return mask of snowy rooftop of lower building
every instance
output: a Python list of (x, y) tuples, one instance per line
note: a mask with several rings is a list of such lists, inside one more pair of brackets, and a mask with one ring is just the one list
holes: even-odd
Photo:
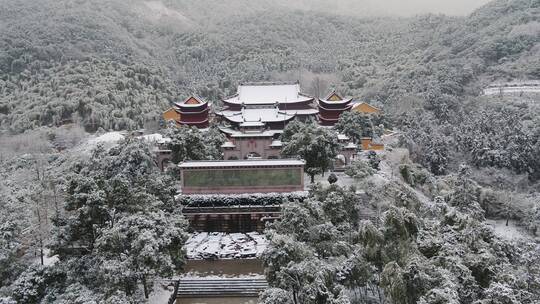
[(265, 236), (256, 232), (246, 233), (232, 233), (230, 234), (218, 232), (201, 232), (192, 234), (185, 244), (187, 259), (224, 259), (253, 258), (260, 257), (266, 248), (268, 243)]
[(349, 143), (345, 146), (345, 149), (357, 149), (358, 147), (357, 145), (351, 142)]
[(231, 137), (235, 138), (256, 137), (273, 137), (284, 132), (281, 130), (266, 130), (262, 131), (258, 130), (250, 131), (239, 131), (231, 128), (227, 128), (221, 127), (220, 130), (225, 133), (229, 134)]
[(236, 147), (235, 144), (229, 141), (226, 142), (220, 146), (223, 148), (234, 148)]
[(338, 140), (342, 140), (344, 141), (349, 140), (351, 139), (347, 136), (343, 134), (338, 134)]
[(273, 147), (282, 147), (283, 145), (281, 141), (279, 140), (274, 140), (271, 144), (270, 146)]
[(179, 164), (179, 168), (183, 169), (198, 168), (212, 168), (235, 167), (245, 167), (286, 166), (302, 166), (306, 164), (303, 160), (291, 159), (266, 159), (264, 160), (258, 159), (256, 160), (238, 160), (216, 161), (192, 161), (184, 162)]

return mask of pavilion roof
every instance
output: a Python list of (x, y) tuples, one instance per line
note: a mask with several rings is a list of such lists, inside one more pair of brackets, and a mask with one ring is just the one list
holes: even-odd
[(352, 101), (352, 98), (344, 98), (338, 93), (334, 90), (333, 90), (324, 98), (320, 98), (319, 101), (319, 103), (335, 104), (344, 104), (348, 103)]
[(196, 95), (191, 95), (181, 102), (177, 102), (173, 105), (178, 108), (185, 107), (199, 107), (204, 105), (208, 102), (203, 100), (203, 99)]

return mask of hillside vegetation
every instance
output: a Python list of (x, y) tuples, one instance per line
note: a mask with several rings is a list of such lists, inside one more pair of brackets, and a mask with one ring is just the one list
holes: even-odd
[[(0, 48), (5, 51), (0, 54), (0, 122), (3, 129), (18, 133), (43, 125), (59, 125), (72, 120), (79, 120), (89, 132), (100, 128), (121, 129), (142, 127), (147, 120), (154, 121), (168, 104), (193, 92), (215, 102), (222, 96), (233, 93), (237, 82), (278, 79), (300, 79), (309, 93), (320, 94), (330, 86), (336, 86), (346, 94), (390, 105), (400, 105), (410, 94), (432, 103), (438, 102), (440, 95), (460, 96), (478, 94), (480, 85), (494, 79), (540, 78), (538, 1), (495, 1), (467, 17), (450, 17), (431, 15), (409, 18), (358, 18), (307, 11), (295, 2), (289, 8), (280, 2), (274, 4), (235, 0), (224, 4), (211, 1), (102, 1), (45, 0), (38, 3), (26, 0), (0, 1)], [(312, 89), (316, 80), (320, 90)]]

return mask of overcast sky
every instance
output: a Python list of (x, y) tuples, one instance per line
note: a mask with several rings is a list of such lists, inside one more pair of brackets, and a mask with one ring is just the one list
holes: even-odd
[(406, 15), (424, 13), (443, 13), (451, 15), (463, 15), (468, 14), (480, 6), (489, 2), (491, 0), (370, 0), (372, 3), (377, 4), (381, 7), (388, 8), (388, 12), (392, 14)]
[(297, 2), (293, 2), (294, 0), (289, 0), (284, 2), (293, 3), (302, 5), (304, 9), (309, 9), (322, 10), (335, 13), (365, 16), (366, 15), (391, 15), (408, 16), (429, 13), (441, 13), (449, 15), (467, 15), (477, 8), (491, 1), (489, 0), (296, 0)]

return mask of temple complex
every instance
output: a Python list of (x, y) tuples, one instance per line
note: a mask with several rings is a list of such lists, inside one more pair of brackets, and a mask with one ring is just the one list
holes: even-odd
[[(243, 266), (248, 262), (260, 266), (260, 276), (233, 282), (228, 278), (189, 277), (179, 279), (168, 303), (192, 303), (191, 298), (209, 298), (215, 296), (212, 290), (219, 290), (222, 296), (244, 296), (255, 299), (266, 286), (260, 254), (267, 245), (263, 233), (267, 223), (280, 219), (283, 201), (304, 201), (308, 196), (305, 183), (305, 161), (298, 159), (281, 159), (282, 144), (280, 137), (288, 123), (296, 119), (303, 121), (310, 120), (317, 122), (323, 127), (332, 127), (338, 122), (340, 115), (347, 111), (357, 111), (361, 113), (380, 113), (379, 109), (364, 103), (354, 104), (352, 98), (344, 98), (334, 91), (321, 100), (302, 93), (298, 82), (292, 83), (246, 83), (238, 86), (237, 94), (222, 100), (223, 109), (211, 108), (209, 104), (196, 96), (192, 96), (170, 108), (162, 114), (165, 121), (174, 121), (177, 125), (192, 126), (203, 129), (215, 124), (227, 139), (222, 145), (223, 160), (215, 161), (206, 160), (182, 162), (178, 165), (181, 191), (175, 199), (182, 207), (182, 213), (189, 222), (190, 229), (195, 232), (188, 241), (187, 259), (189, 265), (208, 264), (208, 260), (217, 260), (209, 266), (214, 276), (215, 265), (233, 258), (240, 258)], [(358, 157), (361, 150), (379, 150), (385, 147), (374, 143), (371, 138), (363, 138), (358, 143), (343, 134), (336, 134), (341, 147), (334, 161), (333, 171), (341, 171)], [(171, 141), (158, 141), (156, 152), (158, 165), (163, 169), (172, 157), (172, 152), (167, 146)], [(231, 275), (224, 271), (222, 275)]]
[[(345, 98), (335, 90), (329, 93), (325, 98), (317, 99), (301, 92), (299, 82), (264, 82), (262, 83), (244, 83), (239, 85), (236, 94), (222, 100), (222, 109), (212, 108), (209, 103), (196, 96), (191, 96), (182, 102), (176, 103), (162, 115), (165, 121), (175, 121), (177, 125), (190, 126), (201, 128), (207, 128), (210, 124), (210, 114), (212, 114), (212, 124), (217, 125), (226, 136), (227, 140), (221, 147), (224, 160), (248, 160), (277, 159), (281, 158), (281, 150), (283, 145), (280, 139), (281, 134), (288, 123), (295, 119), (303, 121), (311, 119), (326, 127), (334, 126), (345, 111), (353, 111), (365, 114), (372, 114), (381, 113), (380, 109), (363, 102), (355, 104), (352, 98)], [(361, 142), (353, 143), (347, 136), (340, 135), (340, 141), (342, 148), (335, 163), (336, 168), (341, 168), (349, 164), (360, 150), (382, 150), (385, 146), (373, 142), (373, 138), (363, 138)], [(164, 148), (160, 162), (161, 168), (170, 157)]]
[(331, 126), (335, 125), (338, 121), (340, 116), (343, 112), (348, 111), (353, 107), (352, 102), (352, 98), (346, 99), (342, 97), (337, 93), (333, 90), (327, 97), (323, 99), (319, 99), (318, 104), (319, 113), (318, 117), (321, 125), (327, 126)]

